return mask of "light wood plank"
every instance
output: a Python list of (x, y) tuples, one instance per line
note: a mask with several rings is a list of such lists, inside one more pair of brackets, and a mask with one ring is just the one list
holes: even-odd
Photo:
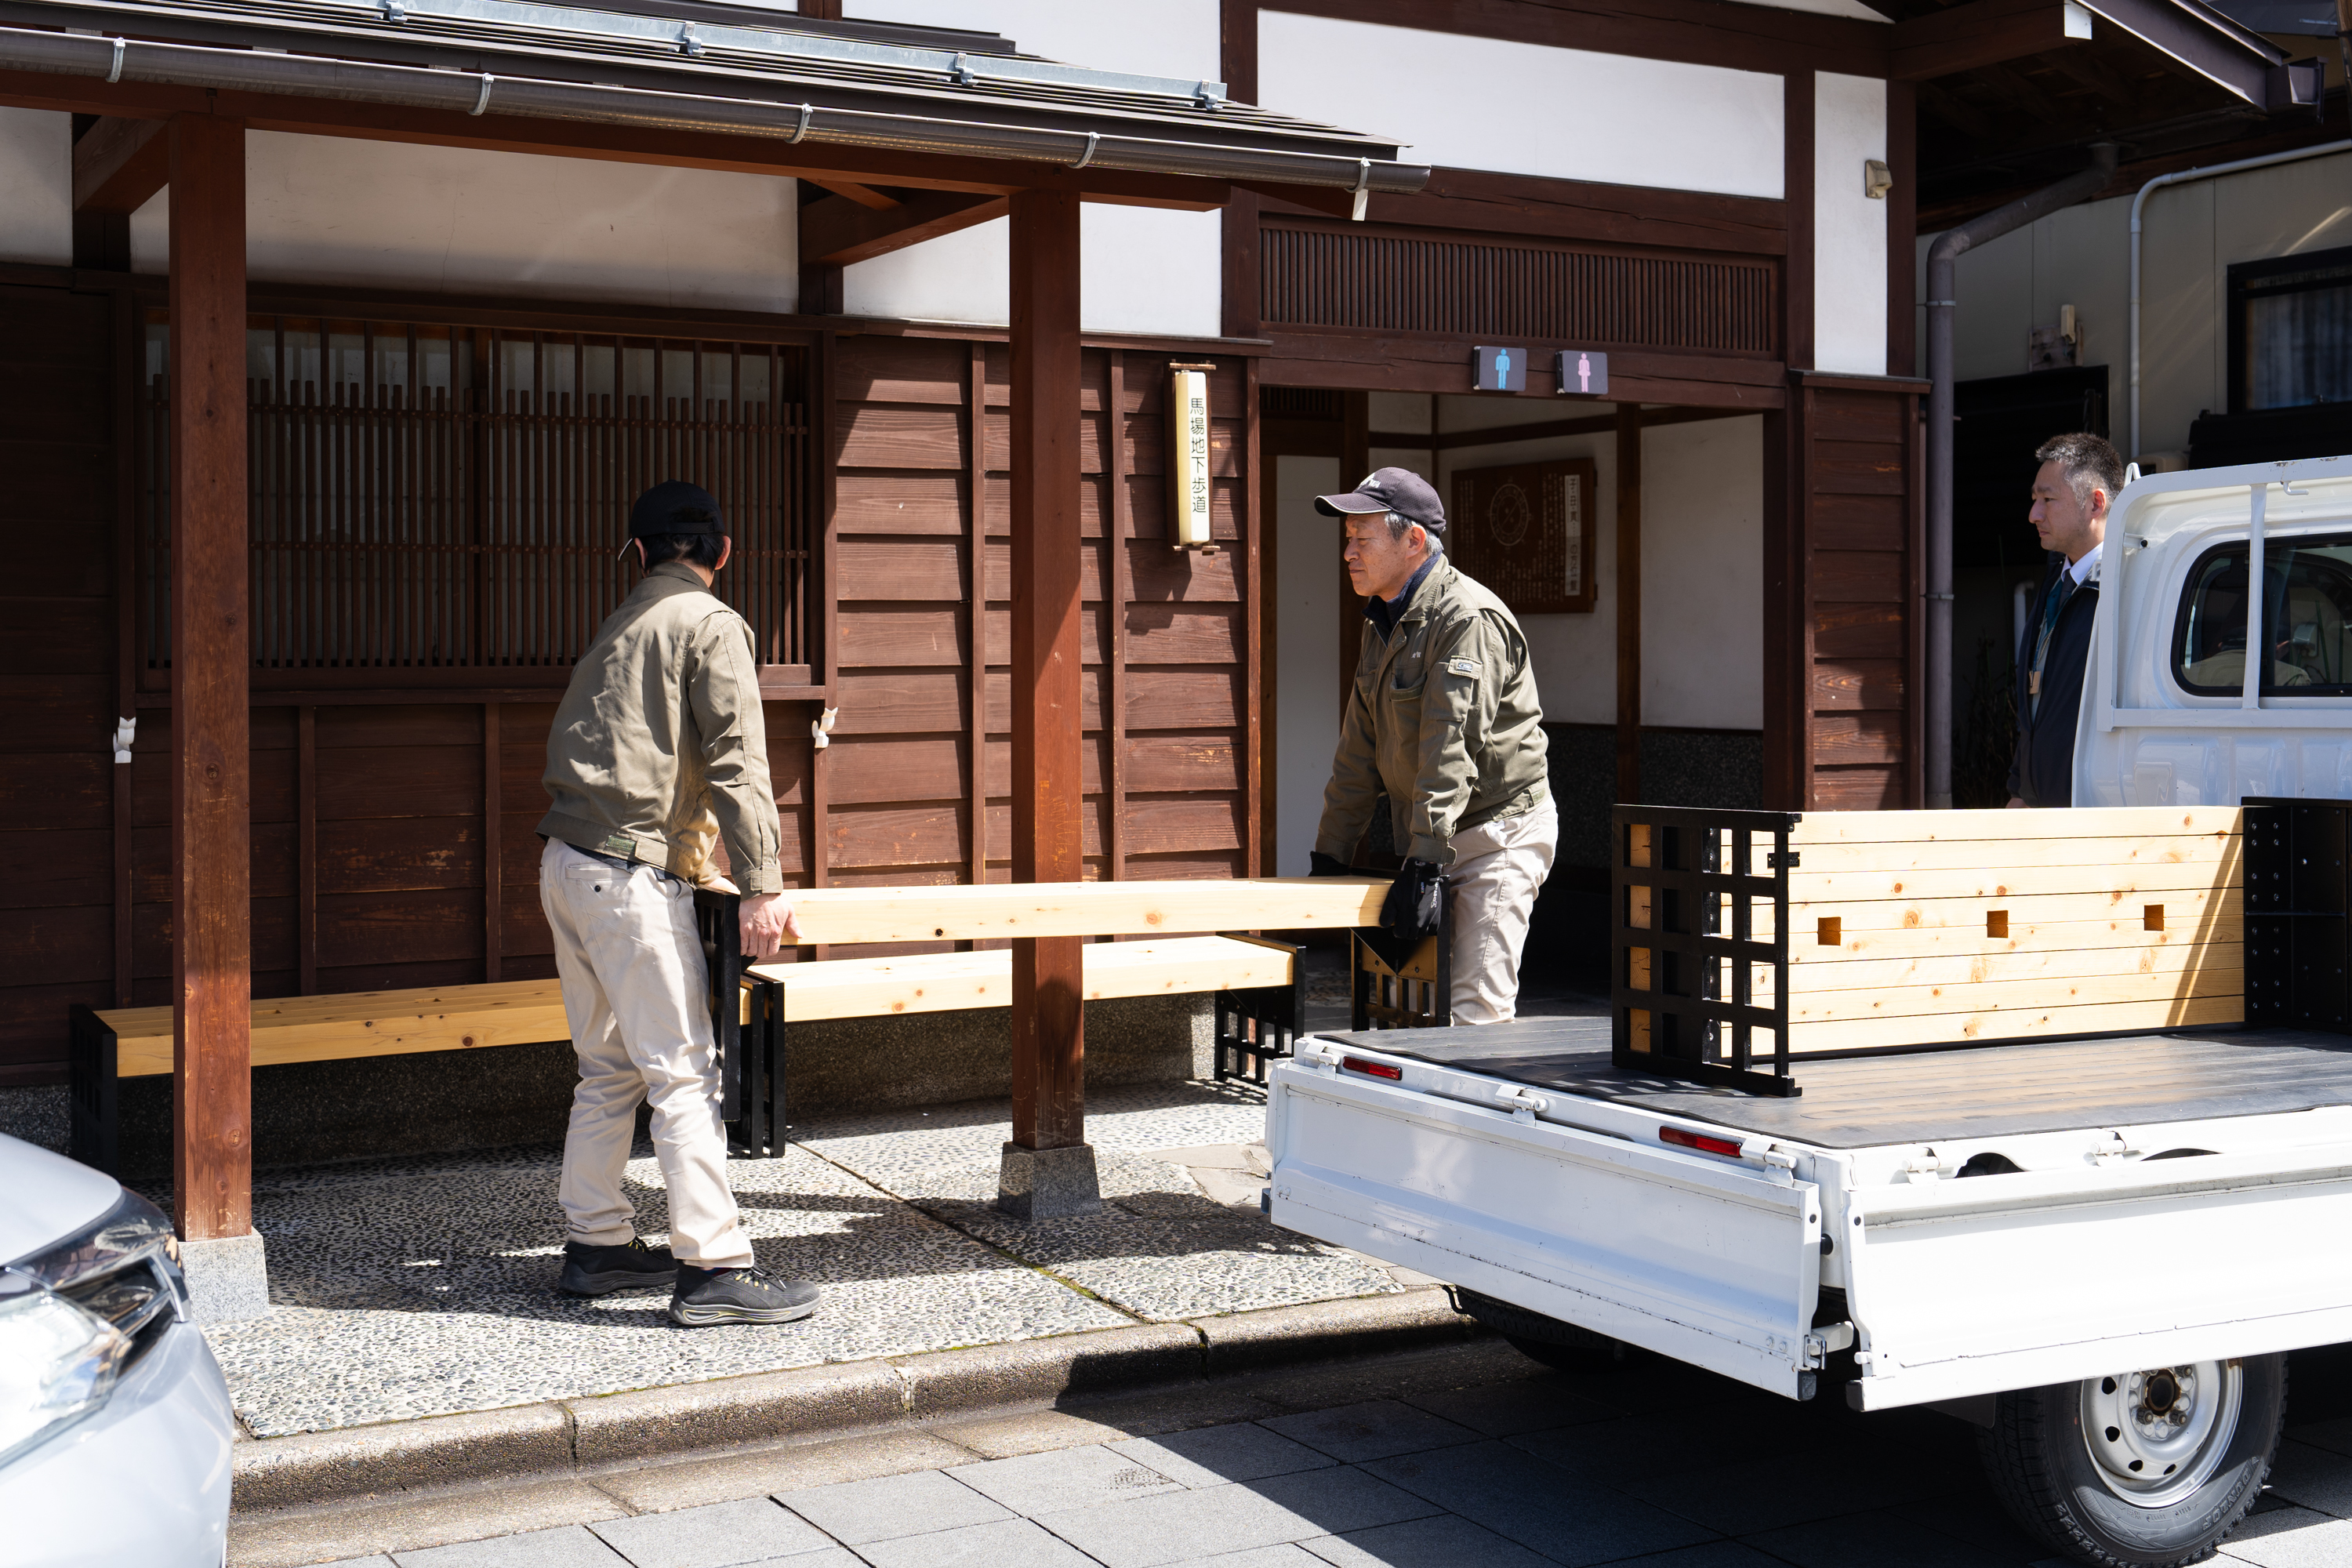
[(1791, 995), (1789, 1018), (1801, 1041), (1812, 1025), (1833, 1022), (2058, 1009), (2112, 1004), (2175, 1003), (2192, 997), (2243, 996), (2243, 970), (2200, 967), (2166, 975), (2102, 975), (1942, 985), (1905, 986)]
[[(1838, 843), (1804, 846), (1791, 884), (1818, 874), (1873, 870), (1890, 872), (1990, 869), (2017, 865), (2135, 868), (2152, 865), (2194, 865), (2237, 859), (2242, 840), (2237, 833), (2215, 832), (2130, 837), (2032, 838), (1998, 841), (1958, 839), (1894, 843)], [(1769, 848), (1755, 850), (1754, 875), (1769, 875), (1763, 859)]]
[(803, 945), (1066, 936), (1148, 935), (1241, 930), (1330, 929), (1376, 924), (1389, 884), (1386, 879), (1300, 878), (941, 886), (923, 889), (835, 887), (798, 891), (790, 897)]
[(1899, 843), (2160, 836), (2175, 834), (2236, 833), (2242, 831), (2242, 810), (2236, 806), (2155, 806), (2037, 810), (1885, 811), (1807, 813), (1790, 835), (1790, 847), (1801, 849), (1823, 844)]
[(1847, 931), (1835, 948), (1816, 944), (1817, 927), (1811, 925), (1793, 931), (1790, 950), (1792, 968), (1838, 964), (1853, 961), (2044, 951), (2055, 952), (2097, 949), (2196, 948), (2209, 942), (2241, 942), (2244, 938), (2242, 921), (2234, 910), (2200, 921), (2168, 921), (2168, 929), (2160, 932), (2145, 931), (2139, 910), (2111, 919), (2084, 921), (2011, 921), (2008, 939), (1988, 939), (1980, 921), (1961, 926), (1883, 930)]
[[(2166, 925), (2196, 928), (2216, 918), (2236, 922), (2242, 914), (2242, 893), (2235, 887), (2219, 889), (2193, 888), (2162, 889), (1939, 899), (1870, 900), (1791, 907), (1792, 952), (1818, 931), (1819, 919), (1836, 918), (1846, 934), (1895, 930), (1972, 929), (1979, 940), (1986, 940), (1987, 914), (1997, 910), (2006, 914), (2012, 938), (2020, 924), (2077, 923), (2105, 920), (2139, 926), (2148, 905), (2162, 905)], [(1759, 931), (1769, 927), (1769, 919), (1759, 919)]]
[(1832, 1049), (1853, 1049), (1981, 1040), (2051, 1037), (2137, 1030), (2200, 1027), (2243, 1022), (2243, 997), (2225, 996), (2005, 1011), (1966, 1012), (1899, 1019), (1869, 1019), (1815, 1024), (1790, 1030), (1790, 1055)]
[[(255, 1066), (468, 1048), (569, 1039), (570, 1030), (557, 982), (544, 981), (407, 992), (286, 999), (291, 1007), (268, 1002), (255, 1005), (252, 1058)], [(168, 1075), (173, 1067), (168, 1007), (163, 1034), (123, 1038), (118, 1026), (118, 1076)], [(330, 1002), (344, 1005), (339, 1013), (320, 1006)], [(477, 997), (467, 992), (496, 993)]]
[[(2013, 942), (1996, 944), (2007, 951), (1926, 954), (1792, 966), (1791, 997), (1883, 987), (1927, 985), (1945, 986), (2098, 976), (2175, 976), (2200, 968), (2236, 970), (2243, 967), (2243, 942), (2231, 942), (2157, 943), (2051, 951)], [(1768, 992), (1769, 968), (1759, 969)]]
[(1822, 873), (1800, 871), (1789, 879), (1792, 919), (1812, 919), (1811, 906), (1863, 901), (1931, 900), (2012, 900), (2029, 895), (2106, 894), (2119, 899), (2146, 892), (2149, 901), (2163, 901), (2158, 895), (2181, 889), (2221, 890), (2242, 885), (2241, 858), (2234, 857), (2198, 863), (2151, 863), (2134, 866), (2066, 865), (1936, 870), (1863, 869)]
[[(783, 983), (787, 1023), (1010, 1005), (1012, 972), (1009, 950), (865, 960), (829, 960), (816, 963), (755, 966), (752, 974)], [(1278, 950), (1222, 937), (1209, 936), (1130, 943), (1089, 943), (1082, 951), (1086, 1000), (1161, 994), (1188, 994), (1288, 984), (1292, 978), (1293, 957)]]

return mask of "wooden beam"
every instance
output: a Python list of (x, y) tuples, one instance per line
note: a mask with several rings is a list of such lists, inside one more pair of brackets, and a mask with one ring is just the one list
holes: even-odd
[(2067, 32), (2065, 0), (1972, 0), (1893, 25), (1887, 75), (1894, 80), (1919, 81), (1958, 74), (1983, 67), (2064, 48), (2076, 39)]
[[(779, 963), (753, 966), (751, 974), (784, 984), (788, 1015), (793, 1023), (1005, 1006), (1011, 995), (1012, 953), (1001, 950), (877, 959), (835, 959), (821, 964)], [(1282, 950), (1214, 935), (1087, 945), (1083, 950), (1084, 1000), (1154, 995), (1193, 994), (1288, 984), (1294, 978), (1294, 957)]]
[(709, 132), (664, 130), (600, 121), (567, 121), (450, 110), (126, 81), (118, 83), (25, 71), (0, 71), (0, 105), (157, 120), (193, 112), (237, 119), (254, 130), (573, 157), (590, 160), (785, 175), (824, 182), (1003, 194), (1034, 187), (1084, 195), (1086, 201), (1196, 211), (1217, 210), (1229, 199), (1231, 186), (1221, 180), (1092, 167), (1082, 170), (1025, 160), (975, 158)]
[(186, 114), (172, 121), (168, 135), (171, 205), (169, 237), (172, 602), (173, 969), (175, 1222), (184, 1239), (237, 1237), (251, 1233), (250, 1007), (250, 776), (247, 521), (245, 129), (234, 120)]
[[(1083, 876), (1082, 689), (1080, 497), (1080, 203), (1075, 192), (1030, 190), (1011, 198), (1011, 305), (1013, 879), (1015, 883), (1077, 882)], [(1013, 1026), (1013, 1143), (1034, 1151), (1084, 1144), (1082, 954), (1079, 935), (1024, 936), (1015, 942)]]
[(1147, 935), (1253, 929), (1344, 929), (1377, 923), (1389, 884), (1385, 877), (1184, 879), (890, 887), (841, 886), (796, 893), (793, 905), (801, 945)]
[[(1371, 195), (1368, 206), (1369, 224), (1454, 230), (1477, 235), (1509, 234), (1759, 255), (1781, 255), (1786, 249), (1785, 204), (1779, 199), (1727, 195), (1439, 166), (1421, 192)], [(1320, 212), (1285, 191), (1263, 199), (1269, 216)], [(1236, 186), (1237, 195), (1258, 199)]]
[(1639, 745), (1641, 718), (1642, 477), (1642, 420), (1639, 407), (1625, 404), (1616, 416), (1615, 475), (1616, 524), (1614, 585), (1616, 622), (1616, 802), (1634, 804), (1643, 800)]
[[(1364, 597), (1356, 594), (1343, 559), (1335, 558), (1328, 568), (1337, 574), (1339, 647), (1338, 710), (1344, 718), (1353, 692), (1364, 632)], [(1343, 425), (1341, 436), (1339, 489), (1349, 489), (1370, 474), (1369, 394), (1359, 389), (1343, 392)], [(1271, 925), (1260, 929), (1285, 929)]]
[(1127, 729), (1126, 709), (1129, 695), (1127, 645), (1130, 580), (1131, 499), (1129, 481), (1126, 357), (1122, 350), (1106, 350), (1105, 427), (1102, 443), (1105, 496), (1103, 516), (1104, 610), (1108, 618), (1105, 639), (1106, 676), (1103, 730), (1108, 752), (1104, 782), (1109, 814), (1106, 875), (1112, 880), (1125, 880), (1129, 853)]
[(168, 175), (169, 142), (164, 121), (103, 116), (72, 144), (74, 211), (129, 215), (164, 188)]
[(986, 489), (987, 412), (986, 344), (976, 342), (970, 343), (966, 406), (966, 489), (969, 502), (965, 559), (969, 645), (964, 693), (970, 785), (967, 798), (969, 856), (966, 876), (969, 885), (981, 886), (988, 881), (987, 698), (987, 569)]
[(848, 180), (810, 178), (811, 183), (863, 208), (878, 212), (887, 212), (901, 205), (899, 199), (866, 184)]
[(801, 208), (799, 239), (802, 264), (841, 266), (866, 260), (992, 220), (1005, 213), (1010, 197), (933, 191), (911, 194), (908, 201), (879, 211), (840, 200), (822, 201)]

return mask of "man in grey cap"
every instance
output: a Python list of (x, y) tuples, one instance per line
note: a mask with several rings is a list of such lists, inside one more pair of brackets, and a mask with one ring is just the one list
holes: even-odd
[(1383, 910), (1383, 922), (1400, 941), (1422, 938), (1436, 931), (1440, 897), (1451, 897), (1451, 1014), (1454, 1024), (1503, 1023), (1515, 1016), (1519, 965), (1533, 904), (1555, 857), (1559, 820), (1548, 791), (1547, 744), (1526, 640), (1511, 611), (1490, 591), (1456, 570), (1443, 555), (1444, 509), (1433, 488), (1410, 469), (1383, 467), (1349, 492), (1318, 498), (1317, 510), (1343, 520), (1344, 556), (1353, 588), (1366, 598), (1367, 627), (1312, 858), (1312, 875), (1342, 876), (1384, 793), (1398, 847), (1405, 856)]
[[(700, 487), (672, 480), (647, 490), (632, 510), (626, 546), (646, 573), (578, 660), (549, 737), (544, 784), (553, 805), (536, 830), (544, 841), (540, 886), (579, 1068), (559, 1192), (569, 1230), (559, 1289), (588, 1297), (632, 1287), (671, 1285), (670, 1317), (683, 1325), (792, 1321), (815, 1310), (817, 1289), (758, 1269), (730, 1188), (706, 963), (693, 914), (693, 886), (720, 885), (709, 852), (721, 837), (740, 900), (740, 944), (751, 959), (771, 958), (796, 926), (781, 893), (779, 821), (768, 766), (754, 646), (747, 624), (710, 591), (732, 550), (717, 500)], [(669, 1205), (670, 1247), (650, 1247), (635, 1233), (635, 1205), (622, 1186), (639, 1101), (646, 1101)]]

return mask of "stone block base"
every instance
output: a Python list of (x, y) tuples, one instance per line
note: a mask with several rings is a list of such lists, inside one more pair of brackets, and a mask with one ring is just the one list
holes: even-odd
[(1003, 1147), (998, 1209), (1025, 1222), (1096, 1213), (1102, 1208), (1095, 1153), (1090, 1144), (1037, 1151), (1007, 1142)]
[(262, 1317), (269, 1311), (265, 1241), (257, 1232), (240, 1237), (182, 1242), (180, 1261), (185, 1278), (193, 1320), (197, 1324), (238, 1321)]

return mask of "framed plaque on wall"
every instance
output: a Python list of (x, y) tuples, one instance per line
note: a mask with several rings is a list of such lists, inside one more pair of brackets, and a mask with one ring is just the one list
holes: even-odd
[(1445, 546), (1464, 573), (1496, 592), (1516, 614), (1590, 613), (1594, 609), (1594, 532), (1595, 465), (1591, 458), (1571, 458), (1457, 471), (1453, 475)]

